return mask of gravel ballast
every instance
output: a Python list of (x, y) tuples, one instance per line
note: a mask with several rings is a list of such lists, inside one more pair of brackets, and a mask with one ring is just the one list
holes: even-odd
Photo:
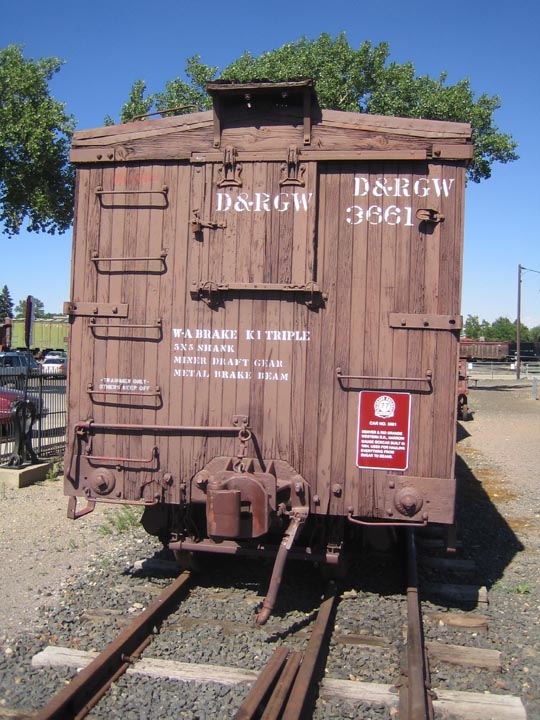
[[(533, 401), (530, 388), (524, 383), (483, 381), (469, 394), (473, 419), (458, 426), (459, 524), (462, 548), (458, 556), (475, 561), (477, 570), (471, 575), (445, 576), (445, 580), (488, 587), (489, 605), (465, 606), (426, 594), (422, 605), (427, 614), (466, 609), (488, 617), (488, 632), (461, 630), (426, 619), (426, 639), (502, 651), (502, 673), (437, 663), (432, 664), (432, 684), (439, 688), (516, 695), (523, 699), (529, 720), (540, 719), (540, 563), (539, 547), (540, 493), (540, 401)], [(115, 510), (101, 508), (76, 522), (68, 521), (61, 481), (47, 481), (18, 491), (3, 485), (0, 474), (0, 532), (3, 576), (0, 597), (0, 708), (30, 713), (41, 707), (74, 672), (60, 669), (33, 669), (31, 658), (49, 644), (99, 652), (135, 614), (147, 607), (170, 580), (166, 573), (140, 571), (133, 564), (160, 552), (159, 544), (137, 527), (120, 531), (113, 522)], [(266, 562), (238, 562), (231, 558), (210, 560), (198, 586), (147, 650), (145, 656), (260, 670), (277, 645), (303, 649), (324, 585), (307, 564), (288, 567), (275, 613), (265, 627), (254, 633), (253, 620), (263, 598), (272, 566)], [(387, 646), (371, 649), (332, 640), (327, 663), (326, 677), (387, 683), (396, 678), (400, 660), (393, 644), (402, 638), (406, 604), (385, 558), (374, 553), (365, 563), (357, 563), (345, 582), (336, 613), (336, 635), (367, 633), (387, 641)], [(92, 712), (93, 718), (231, 718), (248, 691), (247, 686), (201, 685), (132, 676), (124, 676)], [(357, 709), (347, 702), (317, 701), (315, 718), (391, 718), (394, 713), (384, 706)], [(439, 581), (439, 571), (425, 569), (422, 580)]]

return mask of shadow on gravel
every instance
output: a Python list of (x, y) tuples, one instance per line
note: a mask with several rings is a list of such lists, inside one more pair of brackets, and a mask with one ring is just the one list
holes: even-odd
[[(471, 434), (467, 430), (461, 423), (457, 423), (456, 439), (458, 443), (463, 440), (471, 436)], [(469, 414), (470, 419), (466, 422), (471, 422), (471, 414)]]
[(525, 389), (530, 387), (530, 384), (510, 384), (500, 384), (489, 386), (479, 385), (474, 388), (474, 392), (481, 392), (488, 391), (486, 392), (497, 391), (512, 391), (520, 389)]
[(477, 569), (469, 582), (489, 588), (502, 578), (505, 570), (517, 554), (525, 548), (512, 529), (493, 503), (475, 472), (458, 453), (456, 459), (457, 498), (456, 503), (457, 527), (462, 546), (460, 556), (474, 560)]
[[(456, 454), (456, 479), (457, 483), (456, 518), (458, 539), (461, 543), (456, 557), (474, 561), (475, 571), (469, 572), (459, 565), (457, 571), (445, 566), (442, 570), (427, 566), (421, 569), (421, 580), (446, 584), (491, 587), (503, 577), (506, 568), (524, 547), (512, 529), (491, 500), (480, 479), (491, 472), (490, 466), (483, 466), (477, 470), (479, 477), (461, 456)], [(355, 547), (349, 558), (346, 573), (338, 580), (341, 591), (351, 590), (377, 594), (382, 597), (402, 594), (405, 584), (405, 560), (401, 538), (391, 530), (375, 538), (356, 537), (352, 543)], [(229, 600), (227, 590), (244, 590), (244, 598), (238, 610), (238, 622), (253, 623), (267, 591), (273, 564), (269, 558), (251, 559), (228, 556), (201, 555), (197, 560), (197, 583), (202, 586), (216, 588), (217, 597), (226, 604)], [(319, 566), (290, 559), (286, 564), (280, 590), (272, 617), (281, 621), (289, 612), (296, 611), (301, 615), (275, 628), (272, 640), (284, 639), (306, 628), (315, 618), (327, 580)], [(480, 606), (477, 601), (452, 599), (422, 591), (422, 597), (443, 607), (470, 610)], [(432, 542), (418, 543), (422, 552), (433, 557), (447, 558), (442, 542), (437, 543), (437, 531), (443, 528), (426, 529), (426, 537)], [(165, 569), (160, 572), (150, 566), (148, 570), (140, 569), (137, 574), (152, 578), (170, 574)], [(456, 423), (457, 443), (471, 435), (463, 423)], [(173, 562), (174, 556), (167, 551), (158, 551), (154, 557)]]
[[(459, 545), (456, 554), (457, 559), (473, 560), (475, 567), (474, 571), (452, 570), (450, 562), (444, 569), (422, 568), (421, 577), (425, 580), (442, 584), (485, 587), (489, 590), (501, 578), (516, 554), (525, 549), (523, 545), (491, 499), (482, 482), (497, 481), (493, 468), (484, 464), (475, 469), (459, 453), (459, 442), (471, 436), (464, 423), (457, 423), (456, 428), (457, 449), (456, 456), (456, 526)], [(441, 595), (423, 592), (422, 597), (444, 607), (468, 610), (483, 607), (478, 600), (456, 599), (446, 599)], [(445, 558), (445, 547), (436, 548), (437, 542), (428, 543), (432, 549), (424, 549), (423, 553)], [(478, 388), (479, 390), (514, 390), (516, 386), (496, 385), (498, 386)]]
[[(202, 588), (215, 588), (214, 600), (227, 605), (231, 602), (238, 603), (239, 597), (236, 591), (240, 591), (241, 601), (237, 608), (238, 622), (252, 625), (267, 593), (273, 565), (273, 560), (266, 558), (257, 559), (233, 556), (204, 554), (196, 558), (192, 572), (196, 579), (196, 584)], [(274, 635), (267, 637), (268, 642), (295, 634), (311, 624), (316, 617), (326, 583), (318, 567), (312, 564), (291, 559), (286, 565), (275, 608), (272, 614), (272, 618), (281, 618), (293, 611), (298, 611), (299, 616), (287, 624), (273, 629)], [(181, 570), (175, 563), (174, 553), (165, 549), (155, 551), (153, 558), (148, 559), (142, 567), (125, 569), (124, 575), (135, 575), (140, 578), (145, 578), (151, 583), (162, 578), (172, 578), (177, 576)]]

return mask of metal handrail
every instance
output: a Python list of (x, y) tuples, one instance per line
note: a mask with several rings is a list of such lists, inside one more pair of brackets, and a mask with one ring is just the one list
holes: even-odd
[(139, 195), (144, 194), (161, 194), (167, 197), (169, 189), (167, 185), (163, 185), (161, 189), (157, 190), (140, 190), (142, 189), (130, 190), (126, 189), (122, 190), (106, 190), (101, 186), (97, 186), (95, 189), (95, 194), (99, 196), (106, 195), (131, 195), (135, 194)]
[(425, 377), (409, 377), (387, 376), (359, 375), (344, 375), (341, 367), (336, 367), (336, 376), (339, 382), (343, 380), (363, 380), (386, 381), (415, 382), (425, 382), (432, 385), (433, 371), (428, 369), (425, 373)]

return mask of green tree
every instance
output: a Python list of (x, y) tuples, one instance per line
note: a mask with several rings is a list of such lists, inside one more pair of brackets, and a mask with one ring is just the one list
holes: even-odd
[[(510, 135), (501, 133), (493, 121), (493, 114), (500, 106), (500, 97), (483, 94), (476, 98), (467, 78), (453, 85), (448, 85), (445, 72), (436, 79), (426, 76), (417, 76), (413, 64), (389, 62), (390, 52), (388, 44), (382, 43), (374, 46), (367, 40), (356, 51), (351, 47), (344, 33), (334, 38), (324, 32), (316, 41), (304, 38), (255, 57), (247, 51), (222, 71), (219, 79), (240, 82), (259, 80), (281, 81), (293, 78), (308, 77), (313, 79), (321, 107), (326, 108), (408, 117), (466, 122), (471, 123), (473, 132), (474, 156), (468, 170), (468, 177), (476, 182), (491, 176), (491, 167), (494, 162), (506, 163), (518, 159), (516, 152), (517, 145)], [(217, 68), (204, 65), (197, 56), (189, 59), (186, 70), (187, 82), (178, 79), (168, 82), (165, 91), (144, 97), (145, 85), (140, 79), (133, 86), (129, 101), (125, 104), (121, 115), (123, 121), (132, 117), (131, 104), (135, 98), (137, 107), (162, 107), (192, 103), (205, 107), (209, 107), (209, 99), (203, 86), (217, 76)]]
[[(130, 91), (129, 97), (122, 107), (120, 114), (120, 122), (128, 122), (137, 117), (149, 113), (153, 107), (156, 113), (160, 113), (164, 116), (186, 113), (210, 108), (212, 104), (211, 99), (206, 90), (206, 84), (215, 78), (218, 68), (206, 66), (200, 62), (200, 56), (197, 55), (187, 60), (185, 73), (187, 77), (187, 82), (177, 77), (167, 82), (164, 92), (157, 92), (146, 95), (146, 84), (144, 80), (135, 81)], [(107, 125), (115, 124), (109, 115), (105, 120)]]
[[(187, 83), (179, 78), (167, 82), (164, 93), (155, 93), (154, 100), (156, 107), (161, 109), (172, 108), (180, 108), (179, 113), (192, 112), (198, 109), (209, 109), (212, 105), (211, 100), (206, 90), (206, 84), (215, 78), (218, 68), (204, 65), (200, 61), (200, 56), (197, 55), (187, 60), (185, 73), (188, 79)], [(175, 111), (163, 114), (175, 114)]]
[(13, 318), (13, 310), (14, 304), (7, 286), (5, 284), (0, 292), (0, 324), (6, 317)]
[(465, 337), (469, 339), (478, 340), (482, 334), (482, 326), (478, 316), (468, 315), (466, 320), (464, 326)]
[(481, 332), (479, 338), (486, 341), (492, 339), (490, 338), (491, 330), (491, 326), (489, 322), (484, 319), (483, 319), (481, 323)]
[(74, 125), (73, 117), (66, 114), (64, 104), (56, 100), (50, 95), (48, 83), (63, 63), (54, 57), (37, 60), (25, 60), (21, 46), (10, 45), (0, 51), (0, 219), (8, 236), (18, 233), (26, 220), (29, 231), (42, 231), (53, 234), (67, 230), (72, 223), (74, 179), (74, 172), (68, 160), (69, 147)]
[[(486, 340), (495, 341), (504, 341), (515, 342), (517, 338), (517, 321), (512, 322), (509, 318), (502, 316), (493, 321), (487, 330), (485, 338)], [(530, 332), (527, 326), (521, 323), (521, 341), (526, 342), (530, 342)]]
[[(484, 319), (480, 322), (477, 316), (468, 315), (464, 327), (466, 337), (472, 339), (499, 342), (516, 342), (517, 338), (517, 320), (513, 322), (508, 317), (498, 317), (492, 324)], [(531, 330), (521, 322), (521, 342), (530, 342), (536, 340), (540, 340), (540, 326)]]
[[(42, 301), (34, 297), (34, 318), (38, 319), (47, 317), (50, 315), (45, 313), (44, 309), (44, 305)], [(26, 313), (26, 299), (19, 301), (15, 308), (15, 318), (24, 318)]]
[(540, 342), (540, 325), (539, 325), (530, 329), (530, 340), (533, 342)]
[[(145, 98), (146, 84), (143, 80), (138, 80), (132, 86), (128, 100), (124, 104), (121, 111), (121, 122), (129, 122), (135, 117), (147, 114), (151, 109), (155, 101), (155, 96), (151, 95)], [(106, 116), (105, 121), (105, 125), (113, 125), (114, 121), (110, 116)]]

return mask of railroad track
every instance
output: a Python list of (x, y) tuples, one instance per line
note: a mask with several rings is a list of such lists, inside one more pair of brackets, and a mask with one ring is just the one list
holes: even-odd
[[(386, 707), (387, 717), (399, 716), (399, 720), (422, 720), (452, 712), (456, 717), (479, 718), (524, 719), (525, 715), (520, 700), (508, 696), (450, 692), (443, 687), (431, 689), (429, 655), (437, 662), (470, 662), (472, 650), (446, 646), (434, 642), (424, 643), (422, 618), (419, 599), (415, 536), (411, 531), (407, 537), (407, 554), (409, 561), (406, 598), (390, 593), (380, 601), (381, 617), (364, 616), (362, 592), (346, 589), (338, 594), (335, 585), (328, 585), (321, 605), (299, 615), (291, 623), (288, 617), (273, 617), (268, 628), (256, 628), (249, 621), (250, 613), (243, 611), (244, 625), (236, 618), (218, 617), (190, 616), (189, 601), (181, 602), (190, 587), (201, 594), (203, 607), (206, 592), (221, 593), (215, 589), (195, 586), (189, 573), (182, 574), (99, 655), (66, 648), (47, 649), (34, 658), (34, 666), (59, 665), (85, 669), (37, 714), (37, 720), (82, 718), (122, 674), (159, 678), (201, 685), (210, 681), (226, 687), (237, 687), (244, 699), (220, 716), (245, 720), (256, 718), (342, 717), (321, 713), (321, 705), (347, 703), (358, 708), (358, 717), (363, 717), (365, 708), (373, 704)], [(221, 631), (233, 636), (256, 634), (268, 647), (268, 662), (246, 668), (198, 662), (163, 658), (159, 646), (170, 631), (176, 634), (168, 645), (182, 644), (182, 638), (196, 626), (208, 628), (208, 637)], [(361, 656), (364, 652), (372, 657), (379, 653), (389, 658), (373, 682)], [(496, 671), (496, 661), (481, 653), (477, 652), (475, 663)], [(92, 717), (107, 717), (107, 712), (98, 712), (99, 705)], [(152, 657), (152, 637), (155, 641), (158, 657)], [(349, 651), (344, 662), (335, 658), (343, 656), (344, 648)], [(224, 593), (224, 608), (230, 600), (229, 593)], [(163, 630), (156, 635), (155, 630), (161, 623)], [(172, 614), (178, 606), (184, 613)], [(400, 632), (405, 626), (405, 643)]]
[(137, 618), (85, 668), (81, 671), (73, 681), (53, 698), (36, 716), (37, 720), (65, 720), (85, 717), (88, 713), (99, 701), (115, 681), (126, 672), (135, 659), (139, 659), (145, 649), (152, 641), (155, 630), (174, 609), (188, 590), (191, 579), (190, 573), (186, 571), (179, 576), (159, 597), (149, 608)]

